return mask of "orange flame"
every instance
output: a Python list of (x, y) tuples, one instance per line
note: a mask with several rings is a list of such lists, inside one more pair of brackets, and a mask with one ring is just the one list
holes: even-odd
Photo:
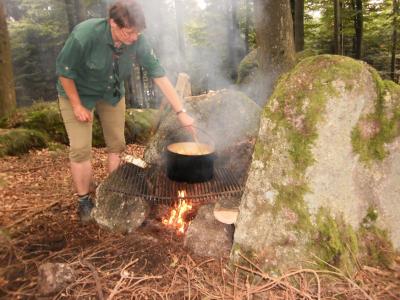
[(186, 230), (190, 223), (191, 222), (185, 222), (184, 218), (183, 218), (185, 214), (186, 213), (192, 209), (192, 204), (188, 201), (182, 199), (186, 195), (185, 191), (178, 191), (178, 198), (181, 198), (178, 203), (174, 205), (174, 206), (171, 210), (169, 217), (165, 218), (162, 219), (162, 223), (167, 226), (176, 229), (177, 233), (179, 234), (183, 234)]

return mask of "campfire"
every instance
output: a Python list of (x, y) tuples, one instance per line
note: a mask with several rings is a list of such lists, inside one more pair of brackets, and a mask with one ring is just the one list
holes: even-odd
[(167, 217), (162, 218), (162, 223), (168, 227), (176, 230), (177, 234), (184, 234), (186, 230), (190, 224), (191, 220), (188, 220), (187, 215), (191, 213), (193, 206), (190, 200), (183, 200), (186, 196), (186, 192), (184, 190), (178, 191), (178, 196), (179, 200), (173, 207), (170, 211)]

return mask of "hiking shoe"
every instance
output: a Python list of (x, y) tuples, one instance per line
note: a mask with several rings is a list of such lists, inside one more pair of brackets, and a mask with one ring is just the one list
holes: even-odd
[(91, 199), (89, 195), (87, 195), (85, 196), (80, 198), (78, 202), (78, 210), (80, 219), (82, 223), (86, 223), (90, 221), (92, 219), (91, 214), (91, 212), (94, 206)]

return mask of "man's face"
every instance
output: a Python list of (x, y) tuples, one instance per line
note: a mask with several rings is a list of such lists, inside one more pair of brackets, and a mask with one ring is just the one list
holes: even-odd
[(113, 37), (116, 42), (120, 42), (127, 45), (133, 44), (138, 38), (140, 34), (134, 27), (119, 27), (112, 19), (111, 22), (111, 26), (113, 30)]

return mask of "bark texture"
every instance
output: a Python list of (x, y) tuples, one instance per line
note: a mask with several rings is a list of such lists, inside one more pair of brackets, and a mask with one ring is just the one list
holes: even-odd
[(15, 92), (13, 70), (11, 57), (10, 42), (8, 32), (4, 5), (2, 1), (0, 1), (0, 67), (0, 117), (4, 116), (8, 114), (15, 109), (16, 105), (16, 97)]
[(304, 50), (304, 0), (296, 0), (295, 3), (294, 24), (295, 48), (297, 52)]
[(354, 27), (355, 31), (354, 42), (354, 52), (355, 58), (360, 59), (362, 55), (362, 49), (363, 27), (363, 5), (362, 0), (353, 0), (354, 14)]
[(397, 42), (397, 34), (398, 18), (399, 4), (398, 0), (393, 0), (393, 22), (392, 41), (391, 61), (391, 78), (394, 82), (396, 80), (395, 76), (396, 72), (396, 62)]
[(260, 49), (259, 54), (260, 67), (261, 72), (260, 77), (260, 94), (264, 96), (265, 103), (272, 91), (272, 88), (277, 79), (283, 72), (287, 71), (293, 66), (295, 59), (295, 54), (293, 32), (293, 24), (292, 20), (289, 0), (255, 0), (255, 15), (257, 42)]

